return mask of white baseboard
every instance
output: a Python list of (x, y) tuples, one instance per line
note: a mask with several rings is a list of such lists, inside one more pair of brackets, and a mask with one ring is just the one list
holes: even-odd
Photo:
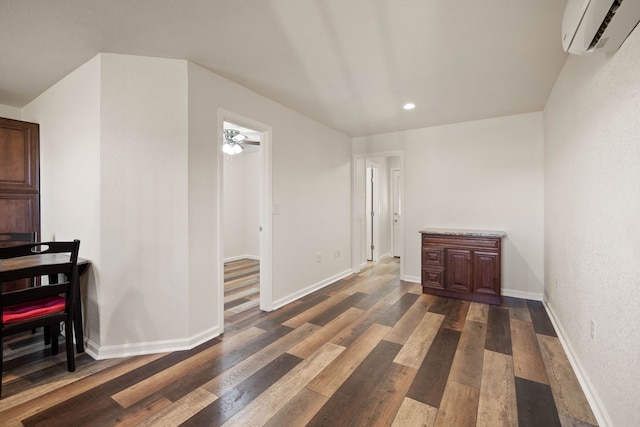
[(226, 258), (225, 258), (223, 262), (230, 262), (237, 261), (243, 259), (249, 259), (258, 261), (260, 260), (260, 256), (256, 255), (237, 255), (239, 256), (234, 256)]
[(518, 298), (537, 301), (543, 301), (543, 294), (541, 293), (524, 291), (511, 289), (506, 289), (505, 288), (501, 289), (501, 296)]
[(186, 339), (168, 340), (152, 342), (145, 342), (104, 346), (100, 346), (88, 338), (85, 345), (85, 350), (88, 355), (97, 360), (126, 357), (149, 354), (188, 350), (193, 348), (220, 335), (219, 328), (217, 326)]
[(401, 280), (408, 282), (421, 284), (421, 277), (417, 276), (404, 275), (401, 279)]
[(273, 311), (283, 306), (301, 298), (315, 291), (323, 288), (339, 280), (352, 274), (351, 268), (342, 272), (316, 283), (305, 288), (297, 292), (279, 300), (273, 301)]
[(379, 257), (379, 261), (381, 261), (387, 258), (390, 258), (391, 256), (391, 254), (390, 253), (386, 253), (384, 254)]
[(564, 330), (553, 310), (545, 299), (543, 304), (552, 323), (557, 333), (561, 344), (566, 354), (580, 384), (589, 404), (600, 427), (609, 427), (614, 425), (608, 413), (604, 404), (600, 398), (595, 387), (591, 381), (570, 343)]

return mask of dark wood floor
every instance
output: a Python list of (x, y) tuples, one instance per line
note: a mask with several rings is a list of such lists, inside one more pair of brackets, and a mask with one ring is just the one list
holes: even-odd
[(268, 314), (255, 307), (227, 316), (225, 334), (189, 351), (97, 361), (84, 354), (77, 356), (77, 371), (68, 374), (63, 352), (55, 357), (48, 356), (40, 337), (30, 335), (6, 343), (3, 398), (0, 402), (0, 425), (53, 426), (127, 425), (332, 426), (587, 426), (597, 424), (541, 303), (509, 298), (500, 307), (422, 295), (419, 286), (398, 280), (398, 260), (389, 259)]

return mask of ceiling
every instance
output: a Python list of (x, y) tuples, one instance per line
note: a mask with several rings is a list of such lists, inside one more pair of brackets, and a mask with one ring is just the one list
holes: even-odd
[[(0, 5), (0, 104), (21, 107), (99, 52), (129, 54), (189, 60), (353, 137), (541, 110), (566, 59), (560, 41), (561, 19), (567, 0), (121, 0), (1, 0)], [(413, 110), (404, 112), (401, 105), (410, 101), (418, 106)]]

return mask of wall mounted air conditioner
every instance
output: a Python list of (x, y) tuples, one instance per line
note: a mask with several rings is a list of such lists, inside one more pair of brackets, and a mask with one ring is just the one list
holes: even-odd
[(640, 21), (640, 0), (568, 0), (563, 18), (562, 29), (562, 41), (564, 50), (570, 53), (579, 54), (585, 54), (595, 52), (611, 52), (618, 49)]

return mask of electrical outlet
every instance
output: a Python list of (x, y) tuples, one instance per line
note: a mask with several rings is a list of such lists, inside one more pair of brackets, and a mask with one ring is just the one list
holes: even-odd
[(591, 320), (590, 325), (590, 336), (592, 340), (595, 339), (595, 324), (594, 320)]
[(322, 253), (318, 252), (316, 255), (316, 261), (317, 263), (321, 263), (322, 261)]
[(338, 250), (334, 250), (334, 258), (339, 258), (340, 256), (340, 251)]

